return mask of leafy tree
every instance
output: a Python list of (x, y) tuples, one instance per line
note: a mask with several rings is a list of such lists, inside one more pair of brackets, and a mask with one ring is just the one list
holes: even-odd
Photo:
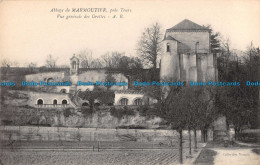
[[(109, 73), (106, 75), (105, 81), (108, 82), (112, 82), (112, 83), (116, 82), (116, 79), (111, 75), (113, 74)], [(112, 86), (107, 85), (106, 88), (107, 86), (107, 90), (109, 90)]]
[(214, 54), (220, 53), (221, 49), (221, 45), (220, 34), (219, 32), (214, 32), (211, 26), (212, 25), (206, 25), (208, 26), (204, 26), (209, 29), (210, 35), (210, 44), (211, 52)]

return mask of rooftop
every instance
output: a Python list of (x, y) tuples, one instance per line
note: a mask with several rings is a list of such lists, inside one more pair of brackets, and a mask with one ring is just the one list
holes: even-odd
[(205, 27), (197, 24), (187, 19), (184, 19), (184, 20), (176, 25), (169, 29), (166, 30), (207, 30), (209, 29)]

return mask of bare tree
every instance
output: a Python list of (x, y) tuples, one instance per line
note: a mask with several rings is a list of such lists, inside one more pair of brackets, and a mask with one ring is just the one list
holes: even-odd
[(120, 52), (115, 51), (110, 53), (108, 52), (105, 54), (101, 56), (101, 60), (104, 67), (109, 68), (117, 68), (119, 66), (122, 56), (124, 56), (124, 53), (120, 53)]
[(9, 67), (13, 64), (12, 63), (8, 58), (7, 60), (6, 58), (2, 60), (1, 65), (3, 67)]
[(55, 68), (56, 67), (56, 63), (57, 59), (55, 59), (51, 54), (47, 56), (46, 63), (46, 67), (51, 68)]
[(156, 22), (150, 27), (146, 28), (141, 37), (141, 38), (138, 43), (137, 53), (141, 56), (145, 65), (150, 67), (154, 69), (156, 68), (157, 60), (161, 52), (162, 48), (160, 42), (161, 44), (162, 38), (162, 29), (158, 22)]
[(85, 50), (78, 52), (80, 53), (76, 56), (79, 58), (80, 62), (80, 67), (83, 68), (94, 68), (93, 66), (93, 62), (94, 60), (92, 54), (93, 54), (92, 50), (86, 49)]

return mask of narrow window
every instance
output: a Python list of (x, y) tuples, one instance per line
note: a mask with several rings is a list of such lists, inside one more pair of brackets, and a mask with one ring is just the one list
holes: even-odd
[(124, 98), (122, 98), (119, 102), (120, 105), (128, 105), (128, 99)]
[(142, 99), (137, 99), (134, 101), (134, 105), (142, 105)]
[(198, 53), (199, 49), (199, 42), (196, 42), (195, 49), (195, 53)]
[(167, 50), (165, 51), (170, 52), (170, 45), (171, 44), (167, 43)]
[(55, 100), (57, 99), (53, 100), (53, 104), (56, 105), (57, 105), (57, 100)]

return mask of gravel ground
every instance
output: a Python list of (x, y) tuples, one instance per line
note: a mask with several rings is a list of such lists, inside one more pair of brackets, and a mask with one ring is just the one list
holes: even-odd
[[(1, 163), (5, 165), (26, 165), (35, 164), (39, 165), (52, 164), (58, 164), (67, 165), (71, 164), (88, 165), (108, 165), (113, 164), (124, 165), (135, 165), (142, 164), (146, 165), (161, 164), (178, 164), (178, 150), (150, 150), (141, 151), (143, 150), (129, 151), (99, 151), (101, 152), (93, 151), (34, 151), (15, 151), (13, 152), (5, 150), (2, 150), (0, 157)], [(184, 150), (184, 159), (188, 153)]]

